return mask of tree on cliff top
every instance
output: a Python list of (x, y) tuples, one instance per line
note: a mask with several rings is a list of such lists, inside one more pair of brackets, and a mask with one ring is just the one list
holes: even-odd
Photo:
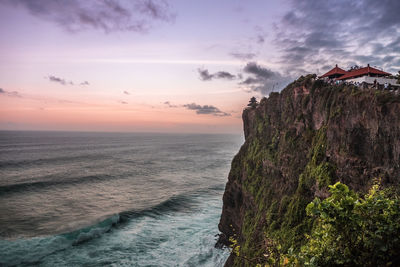
[(251, 98), (248, 105), (246, 106), (254, 108), (258, 105), (258, 103), (255, 97), (254, 96), (252, 97)]

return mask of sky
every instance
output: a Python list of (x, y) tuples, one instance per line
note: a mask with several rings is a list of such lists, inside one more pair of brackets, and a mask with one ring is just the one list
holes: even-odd
[(335, 0), (331, 1), (305, 0), (262, 1), (258, 0), (205, 0), (199, 1), (183, 0), (0, 0), (0, 130), (40, 130), (207, 133), (242, 133), (241, 113), (252, 95), (259, 99), (273, 91), (278, 91), (300, 76), (310, 73), (323, 74), (336, 64), (345, 69), (355, 65), (364, 66), (371, 64), (394, 74), (400, 71), (400, 0)]

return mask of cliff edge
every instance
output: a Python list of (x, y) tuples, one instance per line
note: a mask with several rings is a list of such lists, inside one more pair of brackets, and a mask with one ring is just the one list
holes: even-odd
[(393, 92), (368, 89), (364, 90), (353, 85), (330, 85), (320, 80), (315, 80), (315, 75), (307, 75), (290, 84), (280, 93), (271, 93), (269, 97), (262, 99), (256, 107), (244, 109), (243, 114), (245, 141), (237, 155), (233, 159), (223, 199), (223, 208), (219, 226), (221, 233), (217, 244), (230, 245), (229, 239), (234, 238), (240, 246), (240, 258), (232, 254), (226, 263), (227, 266), (252, 266), (261, 261), (270, 242), (279, 242), (285, 252), (290, 248), (298, 249), (305, 239), (304, 235), (310, 231), (313, 223), (312, 219), (306, 217), (305, 206), (316, 197), (324, 198), (328, 196), (327, 186), (338, 181), (345, 183), (353, 190), (364, 192), (369, 188), (375, 178), (380, 178), (383, 185), (398, 185), (400, 180), (400, 96)]

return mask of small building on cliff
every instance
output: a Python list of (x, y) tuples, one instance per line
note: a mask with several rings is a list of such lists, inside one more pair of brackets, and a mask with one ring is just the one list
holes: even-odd
[(336, 79), (346, 74), (348, 72), (338, 67), (337, 63), (336, 66), (332, 69), (326, 73), (321, 76), (320, 77), (320, 78), (331, 79)]
[(366, 83), (367, 84), (387, 84), (393, 86), (400, 86), (400, 84), (398, 84), (396, 79), (390, 78), (391, 74), (378, 69), (371, 67), (368, 63), (367, 67), (364, 67), (352, 70), (346, 71), (340, 68), (336, 65), (333, 69), (322, 75), (320, 78), (358, 84)]

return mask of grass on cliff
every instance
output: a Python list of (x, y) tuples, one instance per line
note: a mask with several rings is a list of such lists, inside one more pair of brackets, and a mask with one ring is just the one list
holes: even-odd
[[(326, 128), (323, 127), (319, 130), (305, 133), (305, 135), (299, 139), (295, 138), (287, 132), (281, 139), (279, 130), (273, 134), (270, 142), (263, 143), (258, 139), (254, 139), (249, 145), (244, 162), (247, 178), (244, 185), (247, 192), (256, 197), (254, 202), (258, 204), (258, 212), (248, 210), (245, 214), (241, 231), (243, 237), (241, 249), (242, 253), (252, 258), (261, 258), (265, 253), (262, 246), (255, 247), (254, 244), (259, 244), (263, 242), (262, 238), (256, 233), (263, 232), (267, 232), (270, 238), (277, 241), (281, 244), (283, 250), (287, 251), (290, 247), (295, 246), (300, 247), (304, 241), (304, 234), (309, 232), (313, 224), (313, 219), (306, 217), (305, 209), (307, 205), (312, 199), (314, 187), (317, 185), (321, 190), (325, 188), (336, 180), (335, 167), (332, 163), (327, 162), (325, 154), (326, 146)], [(297, 190), (291, 194), (282, 190), (280, 193), (274, 184), (275, 182), (265, 178), (263, 166), (264, 162), (276, 163), (281, 154), (286, 153), (278, 149), (278, 142), (285, 142), (288, 150), (293, 149), (302, 143), (311, 142), (311, 148), (308, 156), (310, 160), (303, 170), (299, 177), (297, 185)], [(270, 168), (269, 175), (274, 175), (279, 170), (274, 170)]]

